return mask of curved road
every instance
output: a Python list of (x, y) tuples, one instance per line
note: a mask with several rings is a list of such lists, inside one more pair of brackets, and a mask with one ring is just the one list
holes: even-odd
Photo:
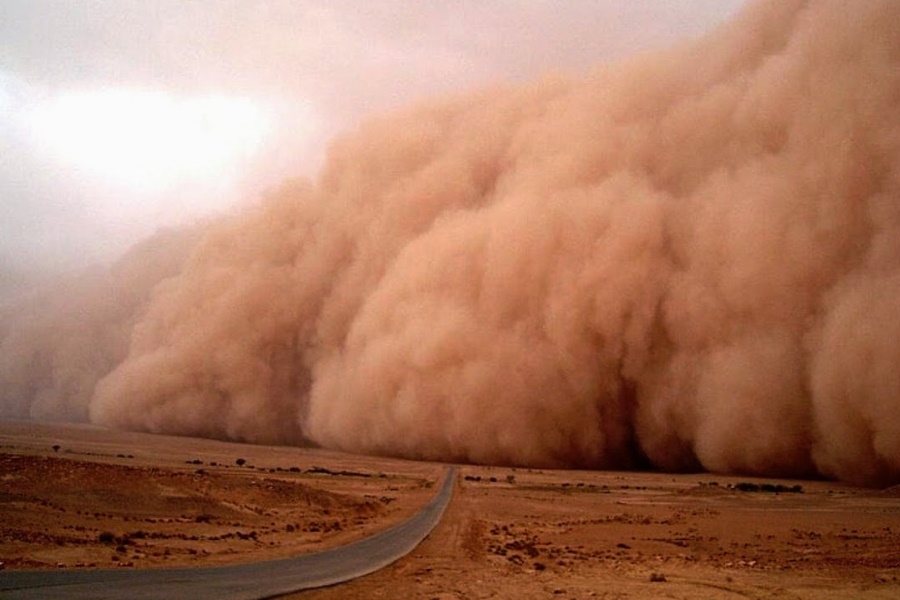
[(450, 500), (456, 477), (456, 467), (447, 467), (442, 486), (433, 499), (412, 517), (390, 529), (348, 545), (325, 551), (291, 558), (232, 566), (175, 569), (67, 571), (0, 571), (0, 599), (43, 599), (78, 600), (186, 598), (193, 600), (259, 600), (297, 591), (336, 584), (368, 574), (387, 566), (412, 551), (432, 530), (440, 520)]

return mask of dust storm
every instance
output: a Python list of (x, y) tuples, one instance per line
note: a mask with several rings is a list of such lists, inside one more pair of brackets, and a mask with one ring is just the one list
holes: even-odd
[(427, 459), (545, 467), (694, 469), (775, 476), (821, 476), (870, 485), (900, 483), (900, 27), (900, 4), (893, 0), (839, 1), (764, 0), (747, 5), (735, 19), (700, 39), (598, 68), (583, 77), (550, 76), (526, 85), (500, 86), (433, 100), (367, 121), (333, 141), (317, 179), (288, 181), (242, 212), (187, 231), (162, 232), (138, 245), (111, 267), (58, 284), (0, 308), (0, 415), (91, 422), (116, 428), (277, 444), (313, 444), (350, 451)]

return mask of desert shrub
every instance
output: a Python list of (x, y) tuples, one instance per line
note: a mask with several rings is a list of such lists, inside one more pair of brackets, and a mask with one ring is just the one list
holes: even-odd
[(113, 533), (107, 531), (103, 531), (98, 536), (98, 541), (102, 543), (106, 543), (107, 544), (112, 543), (117, 539)]

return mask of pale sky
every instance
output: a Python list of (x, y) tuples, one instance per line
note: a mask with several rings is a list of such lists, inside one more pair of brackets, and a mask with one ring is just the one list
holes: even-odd
[(701, 34), (736, 13), (742, 0), (445, 0), (441, 1), (381, 0), (0, 0), (0, 291), (24, 273), (72, 268), (112, 260), (133, 243), (161, 226), (180, 223), (224, 209), (293, 174), (313, 175), (328, 139), (371, 113), (397, 108), (424, 97), (499, 82), (524, 81), (550, 71), (580, 73), (597, 64)]

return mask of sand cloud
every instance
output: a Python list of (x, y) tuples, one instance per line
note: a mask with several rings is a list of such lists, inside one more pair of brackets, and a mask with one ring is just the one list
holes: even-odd
[(318, 180), (288, 182), (246, 212), (184, 235), (164, 262), (151, 242), (90, 288), (103, 294), (66, 295), (38, 317), (21, 306), (7, 306), (0, 318), (2, 410), (9, 415), (81, 417), (115, 427), (273, 443), (297, 443), (421, 458), (544, 466), (607, 468), (642, 466), (793, 476), (822, 475), (870, 485), (900, 482), (900, 29), (900, 4), (893, 1), (769, 1), (750, 4), (735, 20), (698, 41), (595, 70), (586, 78), (559, 77), (439, 99), (369, 121), (334, 142)]

